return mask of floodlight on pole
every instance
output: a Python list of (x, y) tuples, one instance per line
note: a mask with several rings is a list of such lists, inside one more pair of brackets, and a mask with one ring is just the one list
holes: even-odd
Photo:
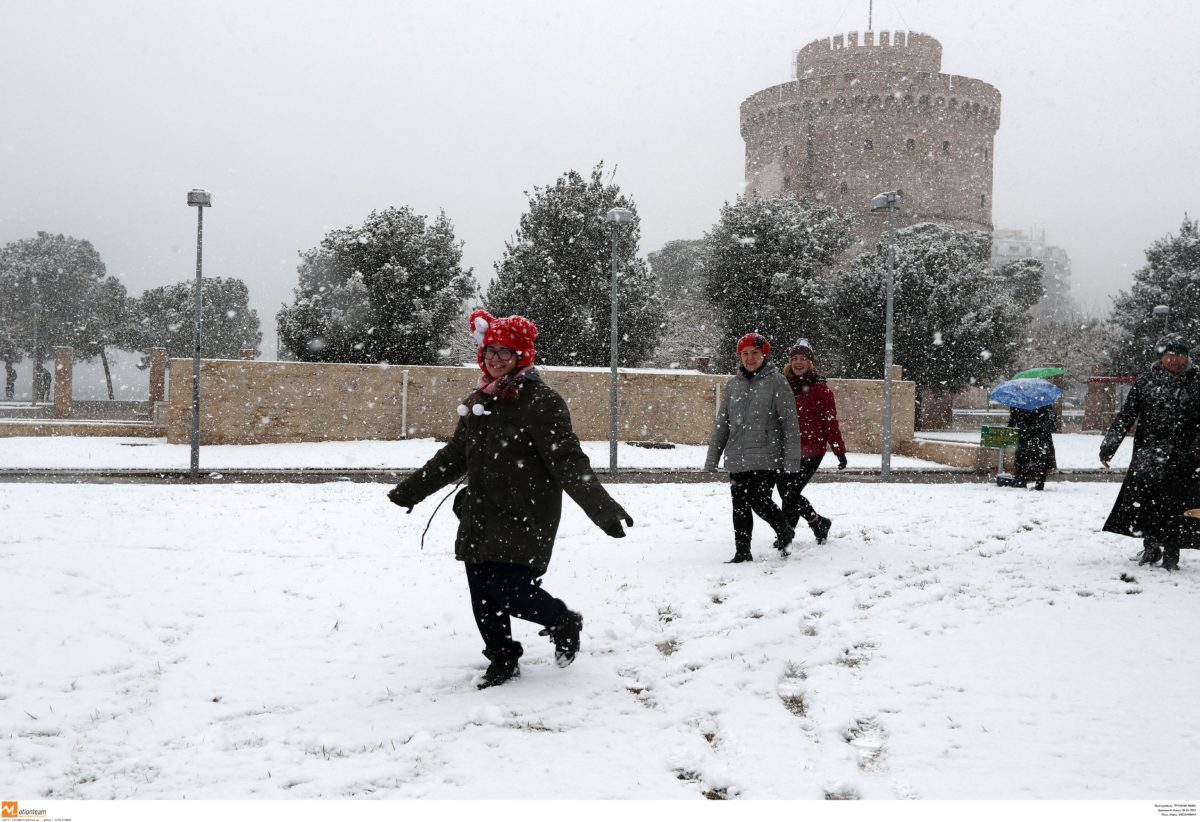
[(609, 470), (614, 476), (618, 471), (617, 452), (618, 420), (617, 402), (618, 396), (618, 372), (617, 368), (619, 340), (618, 333), (618, 292), (617, 283), (618, 237), (620, 228), (623, 224), (632, 223), (634, 215), (630, 209), (617, 207), (606, 212), (604, 220), (612, 226), (611, 264), (610, 287), (610, 329), (611, 333), (610, 352), (610, 417)]
[(192, 418), (190, 475), (193, 479), (199, 477), (200, 420), (200, 361), (202, 337), (202, 310), (203, 306), (202, 283), (202, 259), (203, 209), (212, 205), (210, 193), (204, 190), (194, 189), (187, 193), (187, 203), (189, 207), (196, 207), (198, 216), (197, 229), (196, 274), (194, 302), (194, 333), (192, 403)]
[(902, 205), (903, 197), (899, 190), (879, 194), (871, 199), (871, 211), (876, 212), (888, 211), (889, 221), (888, 264), (886, 279), (884, 376), (884, 400), (881, 451), (881, 480), (885, 482), (890, 481), (893, 409), (893, 325), (895, 280), (896, 210)]
[(1167, 334), (1169, 321), (1170, 307), (1164, 304), (1160, 304), (1155, 306), (1152, 311), (1154, 317), (1163, 317), (1163, 330), (1162, 332), (1164, 336)]

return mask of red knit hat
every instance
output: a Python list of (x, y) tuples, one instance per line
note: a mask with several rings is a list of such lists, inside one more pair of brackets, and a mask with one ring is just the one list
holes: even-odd
[(739, 357), (743, 350), (751, 346), (756, 347), (761, 350), (764, 357), (769, 356), (771, 348), (769, 341), (761, 335), (755, 332), (745, 334), (737, 343), (737, 352)]
[(539, 332), (530, 320), (518, 315), (494, 319), (487, 311), (477, 310), (470, 314), (469, 321), (471, 332), (478, 344), (477, 361), (485, 372), (483, 348), (493, 346), (511, 348), (517, 355), (517, 367), (521, 368), (532, 365), (536, 356), (534, 344)]

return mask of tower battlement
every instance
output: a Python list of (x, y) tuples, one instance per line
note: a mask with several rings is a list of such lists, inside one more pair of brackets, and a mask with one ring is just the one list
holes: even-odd
[(891, 72), (924, 72), (937, 73), (941, 71), (942, 47), (939, 41), (929, 35), (915, 32), (879, 32), (867, 31), (860, 39), (860, 32), (851, 32), (813, 41), (798, 51), (795, 58), (796, 78), (802, 80), (841, 73), (878, 71)]

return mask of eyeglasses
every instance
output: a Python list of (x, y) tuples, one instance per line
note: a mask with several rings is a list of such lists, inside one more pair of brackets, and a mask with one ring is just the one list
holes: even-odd
[(504, 362), (509, 362), (516, 356), (516, 352), (511, 349), (504, 347), (499, 348), (492, 346), (488, 346), (483, 349), (483, 353), (485, 357), (492, 357), (500, 360)]

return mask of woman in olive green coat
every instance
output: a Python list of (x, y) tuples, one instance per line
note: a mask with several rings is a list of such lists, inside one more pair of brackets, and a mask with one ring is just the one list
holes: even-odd
[(495, 318), (478, 310), (469, 319), (479, 347), (477, 357), (482, 373), (477, 390), (459, 407), (460, 421), (452, 439), (421, 468), (390, 491), (389, 498), (396, 504), (410, 509), (432, 493), (465, 477), (465, 486), (455, 498), (454, 509), (460, 520), (455, 546), (455, 557), (465, 564), (476, 622), (485, 643), (484, 654), (491, 662), (478, 687), (497, 685), (519, 675), (518, 661), (524, 650), (512, 637), (511, 616), (537, 623), (554, 644), (556, 661), (561, 668), (572, 663), (579, 647), (582, 616), (542, 589), (539, 583), (549, 564), (561, 515), (562, 493), (564, 489), (596, 524), (612, 537), (624, 537), (622, 522), (632, 526), (632, 519), (600, 484), (573, 430), (566, 402), (533, 369), (537, 328), (524, 317)]

